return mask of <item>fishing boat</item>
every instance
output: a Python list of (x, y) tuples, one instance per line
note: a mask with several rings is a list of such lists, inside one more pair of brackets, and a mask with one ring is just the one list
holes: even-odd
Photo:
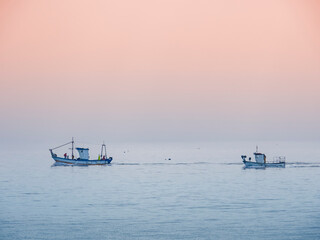
[[(82, 165), (101, 165), (110, 164), (113, 159), (112, 157), (107, 157), (106, 146), (103, 142), (101, 149), (101, 153), (98, 157), (98, 159), (95, 159), (91, 160), (89, 156), (89, 148), (83, 148), (77, 147), (75, 148), (74, 139), (72, 137), (72, 141), (59, 146), (48, 150), (50, 151), (52, 157), (56, 162), (61, 163), (69, 164)], [(66, 152), (63, 157), (59, 157), (56, 153), (53, 152), (53, 150), (63, 147), (70, 144), (72, 145), (71, 150), (72, 150), (71, 157), (69, 157)], [(77, 158), (75, 157), (74, 152), (75, 149), (78, 151), (79, 157)]]
[(248, 160), (246, 160), (247, 156), (246, 155), (242, 155), (241, 157), (246, 168), (258, 168), (275, 167), (285, 168), (285, 163), (286, 157), (284, 156), (278, 156), (273, 158), (273, 161), (267, 161), (267, 158), (265, 154), (258, 152), (258, 145), (256, 148), (256, 152), (253, 153), (256, 160), (252, 161), (250, 156)]

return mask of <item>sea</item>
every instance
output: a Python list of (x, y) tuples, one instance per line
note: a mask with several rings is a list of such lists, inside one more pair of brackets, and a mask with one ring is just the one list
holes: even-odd
[[(0, 240), (45, 239), (51, 240), (68, 239), (164, 239), (297, 239), (320, 239), (320, 142), (217, 142), (172, 142), (106, 143), (109, 156), (113, 156), (113, 161), (110, 165), (100, 166), (78, 166), (55, 164), (48, 150), (52, 145), (27, 143), (27, 146), (3, 145), (0, 149)], [(269, 161), (275, 156), (286, 156), (286, 168), (245, 169), (240, 155), (252, 156), (259, 144), (259, 151), (265, 153)], [(92, 158), (97, 158), (101, 146), (90, 144), (90, 154)], [(62, 156), (65, 149), (57, 150)], [(87, 147), (90, 143), (84, 143), (80, 146)]]

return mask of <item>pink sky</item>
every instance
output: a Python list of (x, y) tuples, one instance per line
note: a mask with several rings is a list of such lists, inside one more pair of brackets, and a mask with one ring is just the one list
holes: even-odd
[(40, 138), (65, 136), (101, 137), (108, 136), (119, 139), (265, 139), (319, 139), (320, 104), (320, 4), (315, 0), (224, 1), (192, 0), (82, 1), (69, 0), (63, 1), (17, 1), (0, 2), (0, 105), (2, 114), (0, 130), (3, 136), (9, 137), (35, 134)]

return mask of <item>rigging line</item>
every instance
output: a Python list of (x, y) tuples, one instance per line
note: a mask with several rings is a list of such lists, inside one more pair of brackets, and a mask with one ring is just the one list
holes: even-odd
[(69, 142), (65, 144), (59, 146), (51, 149), (52, 150), (54, 150), (58, 148), (62, 147), (71, 143), (73, 143), (71, 142), (73, 141)]
[(101, 146), (101, 144), (97, 143), (92, 143), (80, 141), (77, 141), (78, 144), (84, 144), (94, 146)]

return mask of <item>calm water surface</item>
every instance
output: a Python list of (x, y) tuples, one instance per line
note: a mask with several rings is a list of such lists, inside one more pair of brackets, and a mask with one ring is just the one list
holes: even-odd
[[(2, 146), (0, 156), (0, 239), (320, 239), (320, 143), (274, 142), (260, 143), (260, 150), (270, 158), (274, 155), (286, 155), (288, 164), (285, 169), (243, 169), (240, 154), (251, 155), (255, 148), (255, 143), (239, 143), (235, 142), (223, 143), (213, 142), (209, 143), (169, 143), (109, 144), (109, 151), (115, 160), (110, 166), (54, 166), (48, 150), (49, 146), (44, 144), (28, 146), (17, 153), (12, 146)], [(94, 149), (92, 156), (98, 153), (98, 148)]]

